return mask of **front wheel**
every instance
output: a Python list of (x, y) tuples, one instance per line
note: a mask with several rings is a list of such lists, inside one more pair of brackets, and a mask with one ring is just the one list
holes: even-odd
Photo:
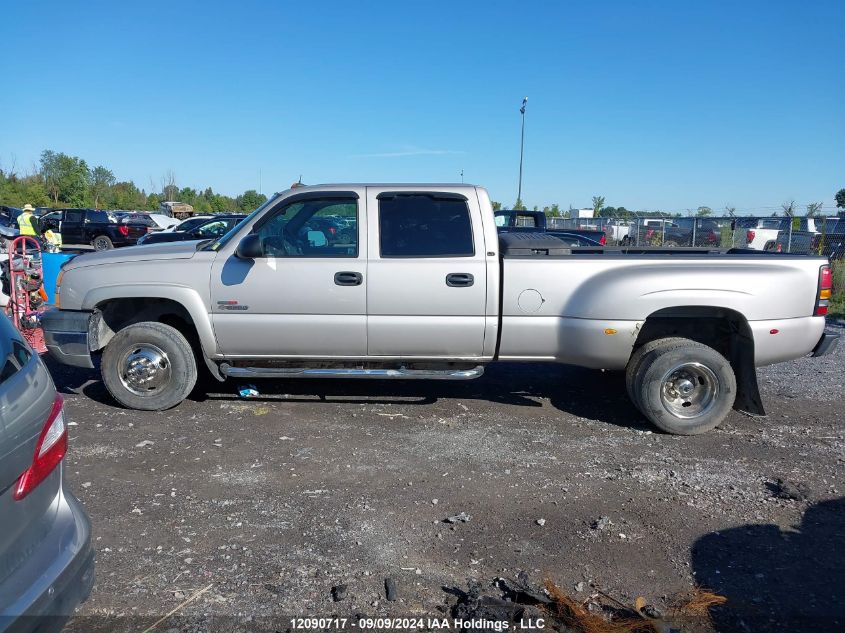
[(197, 380), (197, 368), (194, 354), (186, 338), (176, 328), (157, 322), (140, 322), (120, 330), (107, 345), (102, 357), (101, 372), (104, 383), (111, 394), (121, 405), (131, 409), (157, 411), (172, 408), (184, 400), (192, 390)]
[(97, 251), (109, 250), (114, 248), (112, 240), (107, 236), (101, 235), (94, 238), (92, 242), (93, 247)]
[(721, 424), (733, 406), (736, 395), (736, 379), (729, 361), (713, 348), (689, 339), (678, 338), (664, 344), (655, 345), (640, 358), (631, 383), (638, 409), (658, 428), (671, 434), (694, 435), (709, 431)]

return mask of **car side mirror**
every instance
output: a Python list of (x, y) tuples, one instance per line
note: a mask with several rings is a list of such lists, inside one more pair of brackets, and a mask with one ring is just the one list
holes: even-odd
[(235, 255), (241, 259), (254, 259), (264, 257), (264, 251), (260, 235), (252, 233), (242, 238), (238, 245)]

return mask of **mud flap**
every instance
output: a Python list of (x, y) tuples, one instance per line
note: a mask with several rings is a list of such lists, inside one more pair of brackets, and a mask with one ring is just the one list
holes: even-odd
[[(756, 370), (754, 363), (754, 355), (753, 344), (734, 343), (731, 347), (731, 363), (736, 377), (737, 393), (733, 408), (744, 413), (754, 416), (766, 416), (758, 386)], [(735, 341), (741, 337), (734, 337)]]

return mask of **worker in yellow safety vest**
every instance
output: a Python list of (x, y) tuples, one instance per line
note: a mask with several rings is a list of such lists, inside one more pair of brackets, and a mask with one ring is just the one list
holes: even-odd
[(26, 204), (23, 208), (22, 213), (18, 216), (17, 221), (20, 235), (29, 236), (35, 236), (39, 233), (36, 229), (37, 218), (34, 215), (32, 205)]

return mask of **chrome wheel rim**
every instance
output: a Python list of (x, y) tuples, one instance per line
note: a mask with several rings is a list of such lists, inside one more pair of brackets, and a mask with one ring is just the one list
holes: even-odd
[(95, 245), (95, 250), (106, 250), (109, 248), (108, 243), (105, 239), (101, 238), (98, 238), (95, 242), (94, 247)]
[(133, 345), (122, 355), (118, 364), (120, 380), (124, 387), (131, 392), (140, 396), (153, 396), (165, 389), (170, 382), (171, 374), (171, 364), (165, 352), (156, 346), (151, 344)]
[(714, 407), (719, 395), (719, 382), (714, 372), (708, 367), (702, 364), (694, 362), (688, 362), (676, 366), (665, 373), (661, 381), (661, 402), (666, 411), (679, 418), (686, 419), (698, 418), (706, 414)]

